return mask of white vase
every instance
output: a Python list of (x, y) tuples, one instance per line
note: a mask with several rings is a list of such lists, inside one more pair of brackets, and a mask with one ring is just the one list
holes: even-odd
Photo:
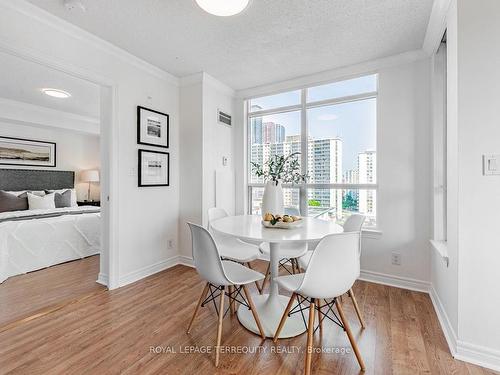
[(277, 214), (281, 215), (284, 213), (283, 190), (282, 185), (280, 181), (268, 181), (265, 186), (261, 210), (263, 219), (266, 213)]

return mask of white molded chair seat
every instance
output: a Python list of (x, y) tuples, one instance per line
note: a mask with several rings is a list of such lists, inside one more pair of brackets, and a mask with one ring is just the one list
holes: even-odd
[[(279, 258), (297, 258), (302, 256), (307, 253), (308, 249), (308, 243), (281, 243), (279, 250)], [(269, 260), (270, 254), (270, 243), (264, 242), (259, 245), (259, 248), (262, 253), (260, 259)]]
[(226, 260), (222, 262), (223, 268), (228, 280), (231, 282), (225, 285), (243, 285), (255, 282), (263, 279), (264, 275), (258, 272), (233, 261)]
[[(213, 234), (218, 247), (219, 252), (222, 258), (230, 259), (242, 263), (247, 263), (260, 258), (261, 252), (257, 246), (230, 236), (225, 236), (218, 234)], [(208, 211), (208, 230), (212, 232), (210, 224), (217, 220), (228, 216), (227, 212), (221, 208), (210, 208)]]
[(229, 259), (239, 262), (245, 263), (253, 261), (261, 257), (261, 253), (258, 247), (233, 237), (225, 237), (221, 238), (216, 238), (216, 242), (219, 249), (220, 254), (222, 258)]
[(282, 276), (276, 278), (276, 281), (279, 286), (287, 290), (292, 291), (298, 290), (298, 289), (302, 283), (304, 278), (305, 273), (300, 273), (302, 274), (297, 274)]

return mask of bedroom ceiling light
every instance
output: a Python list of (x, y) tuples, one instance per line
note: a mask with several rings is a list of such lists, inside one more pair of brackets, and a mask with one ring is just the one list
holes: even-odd
[(250, 0), (196, 0), (196, 2), (202, 9), (211, 14), (218, 16), (232, 16), (237, 14), (241, 12), (248, 6)]
[(44, 88), (43, 90), (42, 88), (42, 92), (49, 96), (57, 98), (61, 98), (63, 99), (71, 97), (71, 93), (70, 95), (68, 92), (61, 90), (49, 88)]

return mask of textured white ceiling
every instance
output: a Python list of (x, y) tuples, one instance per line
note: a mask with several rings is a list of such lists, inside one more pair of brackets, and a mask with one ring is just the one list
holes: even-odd
[(432, 7), (432, 0), (252, 0), (246, 11), (234, 17), (216, 17), (203, 12), (193, 0), (80, 0), (88, 8), (86, 12), (75, 11), (69, 12), (64, 8), (62, 0), (28, 0), (32, 3), (80, 27), (177, 76), (182, 76), (204, 71), (236, 89), (247, 88), (405, 52), (421, 48)]
[[(56, 70), (4, 53), (0, 53), (0, 97), (57, 110), (90, 117), (99, 118), (100, 87), (94, 84), (71, 76)], [(72, 96), (66, 99), (59, 99), (50, 97), (41, 92), (41, 88), (51, 88), (60, 89), (69, 92)]]

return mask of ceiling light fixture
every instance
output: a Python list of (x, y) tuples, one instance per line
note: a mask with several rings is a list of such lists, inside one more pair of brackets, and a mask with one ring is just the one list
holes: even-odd
[(243, 11), (249, 4), (249, 0), (196, 0), (196, 2), (202, 9), (211, 14), (218, 16), (232, 16), (237, 14)]
[(49, 88), (44, 88), (46, 89), (42, 89), (42, 92), (49, 96), (57, 98), (61, 98), (63, 99), (71, 97), (71, 96), (72, 95), (67, 92), (62, 90)]

